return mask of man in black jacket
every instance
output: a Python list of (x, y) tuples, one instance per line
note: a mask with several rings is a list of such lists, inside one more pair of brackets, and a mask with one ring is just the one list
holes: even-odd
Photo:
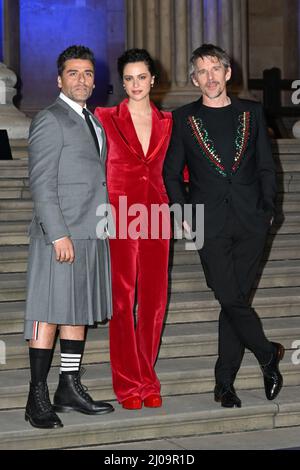
[[(171, 141), (164, 165), (164, 180), (171, 203), (179, 203), (182, 207), (187, 202), (193, 205), (204, 204), (204, 245), (199, 253), (208, 286), (212, 289), (221, 306), (219, 321), (219, 343), (218, 358), (215, 368), (216, 387), (214, 391), (215, 399), (226, 407), (242, 406), (236, 393), (233, 384), (244, 354), (245, 346), (255, 354), (263, 373), (266, 397), (271, 400), (277, 396), (282, 386), (282, 379), (278, 365), (285, 351), (281, 344), (267, 341), (260, 320), (249, 302), (250, 294), (264, 249), (267, 233), (274, 217), (276, 189), (276, 177), (273, 159), (261, 105), (255, 102), (235, 98), (227, 96), (226, 83), (231, 77), (230, 59), (224, 50), (210, 44), (204, 44), (194, 51), (190, 63), (190, 74), (192, 81), (203, 95), (199, 100), (177, 109), (173, 114), (174, 123)], [(186, 165), (189, 172), (189, 193), (184, 190), (183, 172)], [(184, 220), (184, 226), (188, 232), (192, 228)]]

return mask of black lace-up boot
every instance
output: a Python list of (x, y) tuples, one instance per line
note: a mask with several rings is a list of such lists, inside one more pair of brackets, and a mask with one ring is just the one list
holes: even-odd
[(48, 388), (46, 382), (40, 382), (36, 384), (30, 383), (30, 389), (27, 403), (25, 413), (25, 420), (30, 422), (33, 427), (40, 428), (55, 428), (64, 427), (61, 421), (54, 411), (50, 401)]
[(99, 401), (94, 401), (87, 392), (87, 387), (83, 386), (81, 382), (81, 377), (83, 374), (84, 370), (82, 370), (76, 374), (60, 374), (58, 387), (54, 396), (54, 409), (58, 412), (68, 412), (74, 410), (85, 414), (94, 415), (103, 414), (115, 411), (111, 404)]

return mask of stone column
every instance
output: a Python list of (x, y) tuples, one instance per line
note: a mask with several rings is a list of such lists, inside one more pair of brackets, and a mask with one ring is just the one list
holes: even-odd
[(189, 0), (190, 2), (189, 8), (190, 18), (189, 22), (190, 22), (190, 46), (191, 51), (195, 50), (200, 45), (204, 42), (204, 36), (203, 23), (204, 19), (203, 10), (203, 0)]
[(127, 47), (145, 47), (159, 63), (161, 71), (159, 84), (153, 89), (152, 98), (167, 109), (195, 100), (199, 95), (199, 90), (193, 86), (189, 78), (189, 59), (192, 51), (204, 42), (212, 42), (224, 48), (234, 59), (237, 64), (236, 70), (242, 71), (238, 78), (243, 84), (243, 89), (247, 89), (248, 74), (247, 23), (245, 5), (248, 0), (127, 0)]
[(205, 42), (215, 44), (219, 43), (218, 42), (218, 0), (204, 0), (205, 22)]
[(19, 70), (19, 0), (12, 1), (8, 0), (3, 0), (3, 23), (4, 27), (3, 38), (3, 52), (5, 64), (0, 62), (0, 128), (7, 130), (9, 138), (14, 139), (23, 139), (28, 137), (30, 121), (27, 117), (14, 106), (13, 99), (17, 92), (15, 88), (17, 81), (17, 75), (7, 67), (12, 67), (18, 74)]
[(2, 0), (3, 14), (3, 51), (4, 61), (7, 66), (12, 69), (19, 75), (20, 57), (20, 31), (19, 27), (20, 13), (19, 8), (20, 10), (19, 0)]
[(160, 76), (159, 80), (161, 89), (166, 90), (169, 88), (172, 81), (172, 55), (170, 49), (166, 46), (172, 43), (173, 30), (171, 22), (172, 14), (172, 0), (165, 0), (159, 2), (158, 17), (158, 23), (159, 27), (158, 32), (159, 41), (158, 56), (160, 63)]
[(188, 60), (188, 3), (184, 0), (174, 0), (174, 27), (175, 31), (174, 46), (174, 60), (175, 58), (174, 69), (175, 67), (174, 73), (175, 83), (178, 88), (186, 87), (188, 80), (188, 66), (187, 68)]
[(250, 92), (248, 87), (249, 69), (249, 44), (248, 21), (248, 0), (241, 0), (241, 26), (240, 30), (241, 42), (241, 54), (242, 76), (242, 90), (239, 94), (240, 98), (255, 100), (254, 96)]
[(0, 128), (7, 130), (9, 138), (14, 139), (24, 139), (28, 137), (29, 128), (30, 124), (30, 120), (13, 105), (13, 98), (16, 93), (15, 87), (17, 80), (16, 74), (11, 70), (7, 68), (5, 64), (0, 63)]
[(232, 26), (233, 8), (232, 2), (228, 2), (228, 0), (221, 0), (220, 3), (220, 34), (219, 41), (222, 46), (227, 52), (231, 57), (233, 53), (233, 30)]

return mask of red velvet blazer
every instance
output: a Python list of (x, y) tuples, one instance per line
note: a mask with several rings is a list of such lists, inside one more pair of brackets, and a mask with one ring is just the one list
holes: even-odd
[(117, 106), (109, 108), (96, 108), (95, 115), (103, 125), (107, 138), (107, 185), (109, 197), (112, 204), (116, 204), (119, 196), (126, 195), (128, 199), (128, 206), (135, 203), (141, 203), (148, 206), (152, 203), (158, 204), (169, 202), (162, 176), (162, 167), (170, 139), (172, 127), (172, 116), (170, 112), (159, 111), (152, 102), (152, 131), (148, 151), (145, 156), (137, 135), (127, 105), (129, 99), (125, 99)]

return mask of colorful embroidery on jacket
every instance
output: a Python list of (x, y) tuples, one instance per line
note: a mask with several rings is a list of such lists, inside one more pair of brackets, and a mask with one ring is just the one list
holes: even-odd
[[(190, 125), (193, 135), (200, 147), (203, 155), (215, 170), (222, 176), (227, 177), (227, 173), (221, 159), (216, 150), (213, 142), (209, 137), (208, 132), (204, 126), (201, 118), (196, 118), (193, 116), (188, 116), (188, 124)], [(235, 174), (238, 170), (242, 161), (245, 156), (250, 135), (251, 119), (251, 115), (250, 111), (244, 111), (238, 118), (239, 122), (235, 142), (235, 153), (234, 162), (231, 169), (231, 175)]]

